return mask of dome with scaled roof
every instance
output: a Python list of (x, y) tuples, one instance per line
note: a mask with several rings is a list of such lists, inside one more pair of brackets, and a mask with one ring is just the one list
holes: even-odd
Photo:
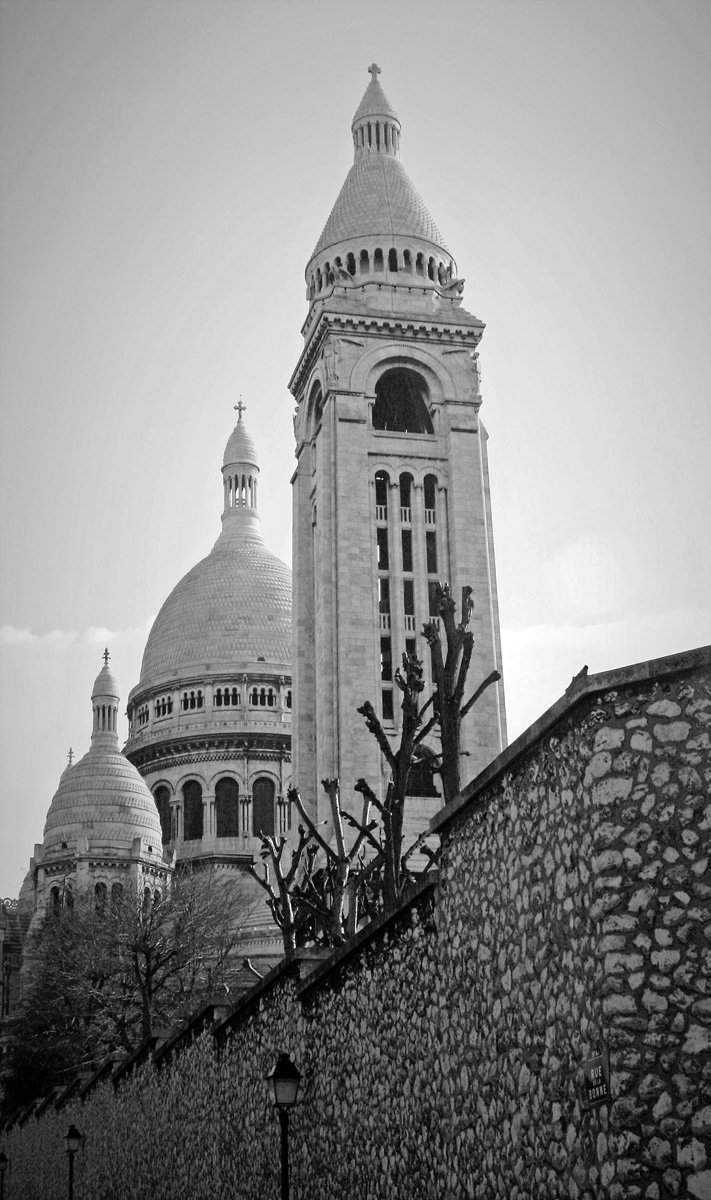
[(257, 512), (258, 461), (254, 443), (244, 427), (241, 408), (238, 422), (227, 443), (222, 470), (224, 485), (223, 529), (211, 552), (180, 580), (160, 609), (147, 640), (139, 682), (131, 697), (147, 687), (209, 672), (217, 673), (263, 662), (286, 670), (291, 661), (291, 570), (266, 547)]
[(136, 839), (140, 839), (140, 854), (161, 856), (161, 826), (154, 799), (137, 770), (119, 750), (117, 727), (119, 692), (116, 680), (108, 665), (108, 651), (105, 651), (105, 661), (92, 689), (93, 729), (90, 749), (79, 761), (65, 768), (47, 814), (41, 859), (45, 865), (55, 859), (74, 856), (80, 843), (95, 856), (123, 857), (131, 854)]
[[(322, 264), (324, 276), (329, 274), (321, 260), (328, 254), (333, 267), (335, 249), (350, 251), (355, 257), (355, 266), (347, 268), (353, 276), (358, 266), (360, 244), (369, 245), (379, 238), (385, 247), (402, 239), (415, 254), (420, 247), (428, 254), (432, 251), (448, 260), (456, 268), (444, 238), (400, 160), (400, 120), (377, 79), (380, 70), (374, 63), (369, 69), (372, 77), (353, 119), (354, 161), (307, 265), (306, 276), (308, 281), (317, 263)], [(339, 265), (345, 266), (348, 257), (344, 252)]]

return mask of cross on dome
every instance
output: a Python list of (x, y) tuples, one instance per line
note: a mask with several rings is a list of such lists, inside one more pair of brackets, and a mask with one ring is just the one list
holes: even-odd
[(243, 404), (240, 395), (239, 403), (233, 407), (238, 413), (238, 422), (242, 422), (242, 414), (246, 409), (247, 406)]
[(73, 763), (74, 752), (72, 747), (70, 747), (68, 753), (68, 765), (71, 767)]
[(108, 667), (109, 662), (110, 658), (110, 654), (107, 646), (104, 651), (103, 655), (104, 667)]
[(368, 68), (368, 70), (372, 77), (373, 81), (377, 81), (377, 75), (381, 74), (381, 69), (376, 63), (372, 63)]

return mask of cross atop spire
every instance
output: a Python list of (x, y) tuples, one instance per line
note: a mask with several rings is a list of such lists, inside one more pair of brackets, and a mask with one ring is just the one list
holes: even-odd
[(73, 759), (74, 755), (73, 748), (70, 746), (68, 754), (68, 764), (70, 768), (73, 764)]
[(239, 403), (233, 407), (238, 413), (238, 422), (242, 422), (242, 413), (246, 410), (246, 406), (242, 403), (241, 394), (240, 396)]
[(381, 68), (374, 62), (367, 68), (372, 77), (373, 81), (377, 81), (377, 77), (381, 72)]
[(110, 658), (110, 654), (107, 647), (105, 649), (103, 655), (104, 667), (108, 667), (109, 662)]

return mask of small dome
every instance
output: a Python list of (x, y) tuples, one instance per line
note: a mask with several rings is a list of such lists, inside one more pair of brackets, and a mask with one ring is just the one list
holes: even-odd
[(118, 683), (108, 664), (110, 656), (107, 648), (104, 652), (104, 664), (95, 680), (92, 692), (92, 701), (101, 700), (112, 701), (117, 703), (120, 698), (120, 692)]
[(240, 412), (239, 420), (228, 440), (223, 459), (223, 466), (249, 464), (258, 467), (258, 459), (256, 449), (253, 441), (246, 429)]
[(86, 836), (92, 853), (130, 851), (134, 839), (140, 837), (143, 850), (150, 844), (160, 860), (162, 853), (162, 835), (158, 812), (152, 796), (137, 770), (118, 750), (108, 751), (100, 746), (92, 746), (88, 753), (67, 772), (63, 774), (50, 806), (44, 830), (43, 854), (44, 860), (65, 849), (75, 853), (79, 836)]

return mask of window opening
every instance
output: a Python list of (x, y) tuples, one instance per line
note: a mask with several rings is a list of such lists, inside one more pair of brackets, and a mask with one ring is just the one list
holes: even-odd
[(233, 779), (228, 777), (219, 780), (216, 785), (215, 792), (216, 824), (216, 837), (239, 837), (239, 788), (237, 782)]
[(275, 787), (274, 782), (266, 778), (258, 778), (253, 785), (253, 835), (275, 836)]
[(386, 371), (377, 381), (375, 392), (376, 397), (372, 412), (373, 429), (396, 432), (433, 434), (434, 430), (427, 405), (428, 393), (424, 381), (413, 371), (401, 367)]
[(387, 571), (389, 567), (388, 534), (387, 527), (382, 526), (377, 528), (377, 564), (379, 570)]
[(201, 785), (196, 781), (188, 781), (182, 787), (184, 812), (184, 841), (199, 840), (203, 837), (203, 814), (202, 791)]
[(408, 529), (401, 530), (402, 546), (402, 566), (403, 572), (410, 573), (413, 571), (412, 535), (412, 531)]

